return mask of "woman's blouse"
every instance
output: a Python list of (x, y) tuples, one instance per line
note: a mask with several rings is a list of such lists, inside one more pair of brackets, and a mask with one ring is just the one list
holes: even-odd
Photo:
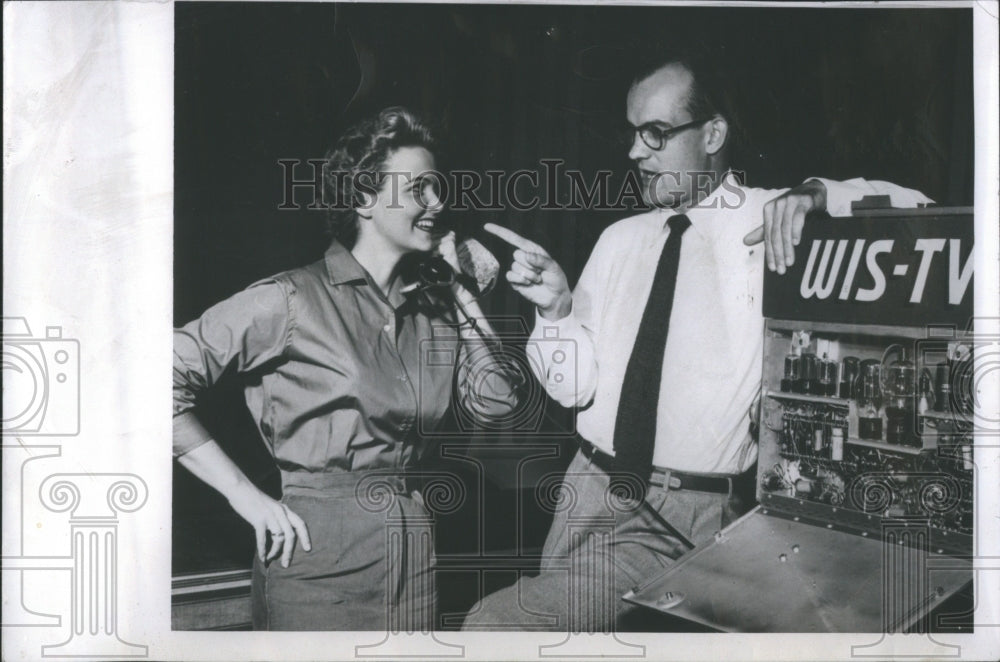
[(431, 317), (395, 285), (385, 296), (347, 249), (334, 241), (322, 261), (263, 280), (207, 310), (201, 317), (175, 331), (173, 385), (174, 413), (174, 455), (180, 455), (211, 439), (192, 411), (199, 392), (212, 386), (228, 368), (246, 374), (245, 400), (264, 442), (283, 472), (332, 472), (404, 468), (427, 434), (439, 424), (455, 394), (455, 407), (480, 422), (501, 420), (516, 407), (516, 391), (488, 355), (485, 344), (471, 351), (445, 319)]

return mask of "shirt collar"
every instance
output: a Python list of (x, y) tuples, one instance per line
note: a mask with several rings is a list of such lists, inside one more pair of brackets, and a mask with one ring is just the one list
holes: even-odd
[(325, 264), (331, 284), (336, 285), (359, 281), (367, 282), (367, 273), (346, 247), (337, 240), (333, 240), (325, 254)]
[[(711, 220), (714, 216), (713, 212), (724, 206), (721, 200), (728, 190), (743, 186), (731, 170), (726, 170), (718, 186), (696, 206), (690, 208), (684, 213), (691, 222), (691, 229), (704, 235), (705, 223)], [(660, 223), (663, 230), (667, 229), (667, 221), (672, 217), (679, 214), (672, 209), (662, 208), (657, 210)]]
[[(379, 293), (380, 291), (371, 280), (370, 275), (347, 248), (337, 240), (333, 240), (325, 253), (325, 263), (331, 285), (352, 284), (368, 284), (374, 292)], [(402, 285), (399, 278), (394, 278), (387, 293), (377, 295), (395, 309), (401, 308), (406, 302), (406, 297), (401, 291)]]

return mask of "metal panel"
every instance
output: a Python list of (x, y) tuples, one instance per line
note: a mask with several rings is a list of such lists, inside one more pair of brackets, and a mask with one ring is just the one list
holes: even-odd
[(767, 514), (759, 506), (718, 535), (716, 540), (687, 554), (674, 567), (623, 597), (628, 601), (725, 631), (760, 632), (870, 632), (903, 630), (972, 580), (971, 567), (965, 560), (929, 553), (921, 541), (925, 532), (909, 524), (885, 535), (886, 542)]

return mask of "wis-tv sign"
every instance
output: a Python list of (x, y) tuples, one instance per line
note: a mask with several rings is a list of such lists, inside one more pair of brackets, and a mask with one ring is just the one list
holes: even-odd
[(782, 276), (769, 272), (765, 276), (764, 314), (769, 318), (900, 326), (916, 326), (930, 324), (953, 324), (962, 329), (973, 316), (973, 219), (971, 209), (936, 209), (898, 210), (863, 217), (811, 219), (805, 224), (793, 267)]

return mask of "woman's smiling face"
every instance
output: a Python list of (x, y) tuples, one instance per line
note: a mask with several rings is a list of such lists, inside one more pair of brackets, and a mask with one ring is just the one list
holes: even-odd
[(435, 162), (433, 155), (425, 147), (411, 146), (398, 148), (391, 153), (382, 170), (384, 180), (372, 205), (365, 213), (361, 224), (388, 249), (403, 254), (418, 251), (429, 251), (434, 247), (436, 218), (443, 206), (434, 188), (435, 177), (426, 175), (434, 172)]

